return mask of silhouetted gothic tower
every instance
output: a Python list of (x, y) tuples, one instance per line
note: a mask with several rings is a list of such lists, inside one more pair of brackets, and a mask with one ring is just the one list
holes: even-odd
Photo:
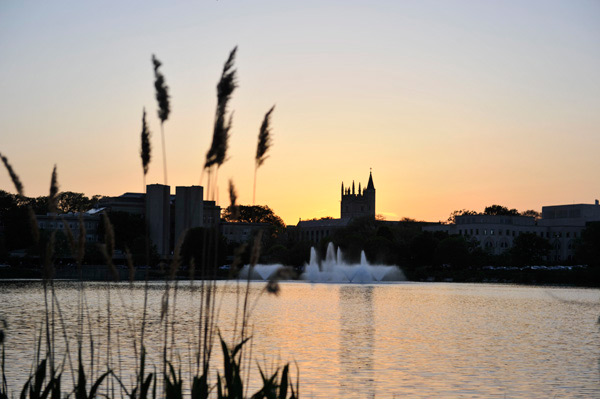
[(375, 190), (372, 177), (372, 173), (370, 173), (368, 183), (366, 188), (362, 191), (360, 182), (358, 186), (358, 192), (355, 192), (355, 185), (353, 180), (352, 187), (344, 188), (343, 181), (341, 188), (341, 218), (349, 218), (368, 217), (375, 218)]

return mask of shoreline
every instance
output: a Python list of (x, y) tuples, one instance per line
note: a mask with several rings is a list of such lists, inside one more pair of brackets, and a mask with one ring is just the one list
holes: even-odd
[[(407, 276), (406, 281), (420, 283), (470, 283), (493, 284), (513, 284), (535, 286), (547, 286), (589, 288), (600, 288), (600, 271), (590, 267), (578, 267), (557, 269), (553, 268), (530, 267), (516, 268), (511, 267), (503, 268), (476, 268), (456, 270), (440, 269), (429, 266), (414, 268), (401, 268)], [(77, 270), (69, 269), (57, 269), (52, 281), (116, 282), (105, 265), (91, 265), (85, 267), (81, 279)], [(38, 268), (11, 267), (0, 269), (0, 282), (19, 281), (42, 281), (42, 271)], [(136, 270), (133, 282), (154, 281), (166, 281), (165, 272), (158, 269)], [(221, 280), (231, 280), (225, 272), (205, 279), (195, 277), (194, 281)], [(117, 268), (119, 275), (118, 282), (129, 282), (129, 269)], [(188, 272), (184, 269), (176, 276), (176, 280), (182, 281), (190, 280)], [(287, 281), (301, 282), (305, 280), (291, 279)]]

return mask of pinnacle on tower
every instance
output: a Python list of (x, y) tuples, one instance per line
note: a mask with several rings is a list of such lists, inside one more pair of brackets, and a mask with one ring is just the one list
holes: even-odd
[(359, 196), (362, 195), (361, 184), (359, 181), (358, 190), (358, 194)]
[(370, 176), (368, 181), (367, 190), (372, 190), (376, 189), (374, 187), (372, 176), (372, 172), (370, 172)]
[(344, 185), (342, 181), (341, 188), (341, 193), (343, 197), (344, 194)]
[(353, 179), (352, 188), (352, 195), (355, 195), (355, 186), (354, 181)]

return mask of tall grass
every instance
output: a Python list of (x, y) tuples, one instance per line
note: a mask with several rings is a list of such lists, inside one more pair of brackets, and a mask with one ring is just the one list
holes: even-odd
[[(133, 339), (128, 343), (120, 341), (119, 330), (114, 328), (111, 317), (115, 305), (111, 282), (107, 284), (105, 309), (106, 327), (100, 341), (93, 325), (95, 317), (89, 310), (85, 284), (81, 279), (78, 285), (77, 321), (74, 346), (70, 341), (69, 326), (62, 313), (51, 273), (44, 280), (45, 319), (38, 335), (36, 350), (37, 355), (30, 375), (20, 392), (20, 398), (61, 398), (67, 396), (78, 398), (110, 397), (147, 398), (246, 398), (296, 398), (298, 390), (297, 381), (294, 388), (287, 364), (267, 375), (259, 369), (264, 385), (255, 393), (248, 395), (250, 368), (254, 367), (251, 353), (250, 316), (252, 307), (249, 286), (240, 291), (240, 317), (233, 332), (231, 344), (218, 332), (219, 302), (216, 283), (206, 266), (201, 266), (201, 276), (210, 278), (200, 280), (198, 286), (194, 280), (190, 281), (191, 288), (200, 298), (200, 302), (193, 358), (197, 360), (188, 379), (181, 372), (182, 365), (175, 347), (178, 282), (176, 276), (179, 265), (179, 246), (169, 267), (161, 302), (162, 349), (160, 365), (148, 363), (146, 339), (144, 332), (147, 327), (145, 298), (142, 320), (136, 320), (132, 315), (127, 318), (126, 328)], [(73, 258), (80, 271), (85, 247), (85, 228), (81, 217), (77, 238), (68, 227), (66, 231)], [(105, 232), (103, 252), (113, 280), (118, 278), (112, 259), (114, 235), (109, 218), (104, 214)], [(3, 323), (0, 334), (1, 370), (0, 398), (10, 398), (9, 389), (15, 389), (6, 378), (4, 331), (10, 335)], [(128, 373), (119, 368), (121, 353), (132, 349), (136, 355), (135, 382), (128, 382)], [(53, 258), (52, 239), (46, 244), (42, 262), (46, 268), (51, 268)], [(252, 264), (256, 263), (260, 246), (260, 235), (252, 248)], [(219, 366), (215, 363), (214, 353), (218, 349), (224, 362)], [(71, 348), (77, 349), (73, 360)], [(147, 298), (148, 284), (143, 292)], [(121, 304), (127, 314), (127, 304)], [(53, 188), (57, 187), (55, 174)], [(215, 257), (207, 254), (208, 261)], [(231, 192), (236, 193), (232, 185)]]
[(156, 92), (156, 97), (158, 104), (158, 116), (161, 122), (161, 135), (163, 155), (163, 161), (164, 183), (166, 185), (168, 184), (167, 179), (167, 170), (166, 151), (164, 133), (164, 122), (168, 119), (170, 112), (170, 106), (168, 90), (168, 86), (166, 85), (164, 75), (158, 70), (162, 64), (153, 54), (152, 59), (155, 77), (155, 81), (154, 84)]
[[(108, 215), (104, 212), (105, 237), (101, 248), (110, 273), (107, 277), (105, 310), (106, 330), (98, 331), (95, 327), (97, 317), (90, 310), (85, 283), (81, 277), (86, 244), (85, 224), (80, 214), (77, 238), (67, 222), (63, 221), (70, 249), (80, 276), (77, 287), (76, 324), (74, 330), (63, 314), (54, 283), (54, 263), (55, 231), (44, 243), (40, 242), (38, 227), (33, 210), (29, 206), (32, 235), (40, 257), (40, 266), (43, 270), (44, 321), (36, 333), (35, 354), (31, 370), (25, 383), (20, 390), (6, 378), (6, 337), (11, 334), (5, 321), (0, 318), (0, 399), (8, 399), (17, 391), (20, 398), (34, 399), (73, 397), (77, 399), (91, 399), (99, 396), (137, 399), (148, 398), (297, 398), (299, 393), (298, 375), (294, 384), (288, 363), (268, 374), (258, 367), (263, 386), (253, 394), (249, 393), (250, 370), (255, 367), (252, 354), (251, 313), (259, 297), (251, 298), (250, 280), (236, 283), (237, 303), (231, 340), (227, 340), (219, 330), (220, 299), (216, 279), (218, 242), (216, 229), (205, 236), (205, 250), (200, 259), (191, 259), (189, 278), (190, 294), (199, 303), (194, 336), (190, 337), (188, 350), (192, 355), (188, 378), (182, 375), (181, 347), (178, 347), (176, 321), (179, 311), (177, 306), (181, 244), (185, 238), (185, 234), (177, 244), (166, 275), (161, 300), (159, 321), (161, 334), (160, 351), (158, 364), (148, 360), (148, 347), (156, 347), (156, 343), (148, 345), (148, 330), (153, 327), (148, 321), (149, 283), (146, 275), (141, 320), (135, 316), (137, 309), (123, 299), (121, 288), (113, 292), (112, 281), (118, 280), (119, 276), (113, 262), (114, 246), (114, 232)], [(231, 114), (227, 122), (227, 104), (236, 86), (233, 65), (237, 48), (233, 48), (225, 65), (217, 88), (218, 100), (212, 144), (207, 154), (205, 168), (209, 170), (220, 167), (226, 159), (227, 143), (231, 126)], [(169, 109), (167, 88), (159, 71), (160, 63), (153, 55), (163, 146), (164, 175), (167, 184), (166, 162), (162, 124), (168, 117)], [(116, 295), (126, 316), (125, 329), (130, 341), (122, 341), (120, 329), (113, 326), (112, 317)], [(149, 132), (146, 124), (144, 111), (142, 121), (142, 164), (145, 180), (150, 160)], [(54, 166), (51, 181), (48, 209), (55, 212), (58, 189), (57, 171)], [(23, 185), (5, 156), (0, 155), (20, 197), (24, 198)], [(251, 268), (258, 262), (262, 234), (257, 234), (251, 249)], [(123, 353), (131, 350), (135, 359), (135, 370), (123, 370), (121, 363)], [(246, 249), (242, 246), (237, 250), (230, 270), (234, 272), (240, 265), (241, 253)], [(134, 290), (133, 279), (135, 267), (127, 250), (130, 280), (129, 289)], [(268, 137), (268, 119), (271, 109), (265, 118), (266, 140), (263, 144), (262, 161), (270, 143)], [(230, 208), (236, 209), (237, 194), (230, 180)], [(277, 293), (279, 288), (274, 280), (259, 292)], [(216, 351), (220, 351), (222, 365), (215, 364)], [(72, 355), (72, 348), (76, 348), (76, 354)]]
[(267, 157), (266, 154), (268, 150), (272, 145), (272, 141), (270, 123), (270, 119), (271, 115), (274, 110), (275, 106), (273, 106), (265, 115), (259, 131), (257, 149), (255, 159), (255, 171), (254, 175), (253, 196), (253, 204), (255, 204), (256, 189), (257, 173), (259, 167), (263, 164)]
[[(217, 85), (217, 102), (212, 140), (209, 150), (207, 151), (203, 170), (201, 178), (201, 184), (204, 170), (208, 170), (208, 185), (209, 197), (211, 197), (211, 186), (213, 187), (212, 198), (214, 198), (217, 188), (217, 176), (219, 167), (225, 162), (228, 147), (229, 133), (232, 126), (233, 112), (228, 115), (228, 104), (234, 91), (237, 87), (236, 74), (237, 70), (233, 68), (237, 51), (237, 45), (230, 53), (228, 58), (224, 65), (220, 79)], [(211, 184), (211, 177), (213, 170), (215, 182)]]
[(141, 141), (141, 145), (140, 154), (142, 162), (143, 174), (143, 187), (145, 192), (146, 182), (146, 176), (148, 172), (151, 158), (150, 132), (147, 125), (146, 118), (146, 112), (144, 107), (143, 112), (142, 122)]

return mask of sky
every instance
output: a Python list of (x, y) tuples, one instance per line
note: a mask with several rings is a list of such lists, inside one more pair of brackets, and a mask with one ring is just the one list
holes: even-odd
[[(52, 168), (56, 163), (61, 190), (113, 196), (143, 190), (140, 142), (142, 110), (147, 109), (153, 155), (146, 183), (164, 183), (160, 127), (153, 84), (152, 53), (160, 60), (171, 98), (172, 113), (164, 125), (169, 185), (199, 185), (206, 152), (210, 146), (216, 103), (216, 85), (228, 53), (237, 45), (238, 86), (229, 105), (234, 114), (227, 161), (218, 172), (217, 202), (228, 206), (227, 184), (232, 178), (241, 204), (251, 204), (257, 136), (265, 113), (276, 104), (272, 119), (273, 145), (257, 175), (256, 204), (267, 204), (290, 225), (300, 220), (328, 216), (339, 217), (341, 182), (366, 185), (371, 169), (377, 193), (376, 212), (393, 221), (405, 217), (429, 221), (445, 220), (456, 209), (481, 210), (494, 203), (523, 211), (556, 204), (592, 203), (600, 194), (600, 2), (596, 0), (442, 1), (275, 1), (67, 1), (0, 1), (0, 152), (8, 158), (24, 185), (27, 196), (48, 195)], [(15, 192), (7, 173), (1, 172), (0, 189)]]

